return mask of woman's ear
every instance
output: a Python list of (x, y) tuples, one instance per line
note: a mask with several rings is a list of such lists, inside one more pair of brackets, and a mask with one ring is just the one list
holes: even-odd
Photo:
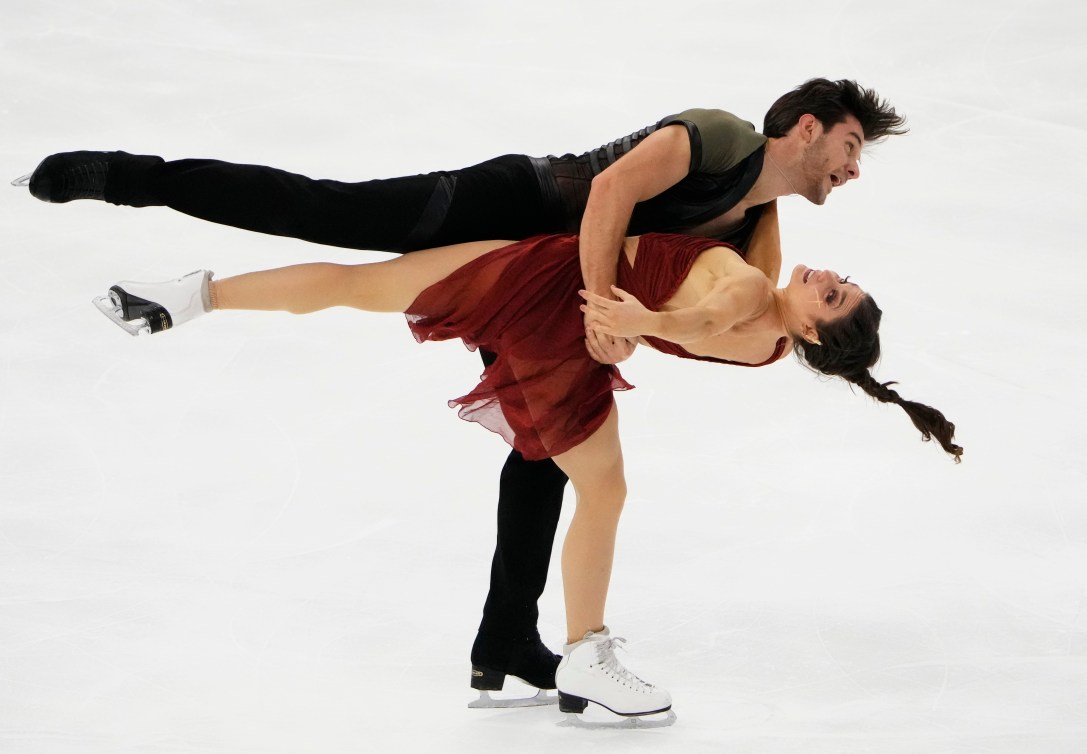
[(801, 335), (806, 341), (814, 345), (822, 345), (822, 344), (819, 338), (818, 332), (815, 327), (805, 322), (801, 327)]

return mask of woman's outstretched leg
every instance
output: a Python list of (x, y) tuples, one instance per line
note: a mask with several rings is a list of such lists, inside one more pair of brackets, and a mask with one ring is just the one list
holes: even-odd
[(133, 335), (169, 329), (214, 309), (285, 311), (302, 314), (337, 306), (346, 306), (374, 312), (404, 312), (423, 290), (446, 277), (463, 265), (497, 248), (507, 245), (508, 241), (481, 241), (419, 251), (411, 255), (370, 264), (346, 265), (311, 263), (249, 273), (214, 281), (208, 271), (197, 271), (176, 280), (159, 283), (123, 281), (112, 286), (108, 295), (95, 299), (96, 305), (110, 318)]
[(490, 251), (508, 245), (509, 241), (481, 241), (419, 251), (413, 254), (369, 264), (345, 265), (326, 263), (310, 263), (239, 275), (210, 283), (211, 308), (219, 309), (281, 311), (303, 314), (337, 306), (345, 306), (373, 312), (404, 312), (423, 290), (446, 277), (460, 267)]
[(668, 711), (672, 705), (670, 695), (630, 673), (614, 656), (614, 641), (604, 621), (604, 612), (611, 574), (616, 533), (626, 494), (623, 460), (619, 438), (617, 409), (614, 405), (605, 423), (584, 442), (553, 459), (568, 476), (575, 489), (577, 506), (564, 543), (562, 565), (568, 636), (556, 677), (562, 712), (582, 712), (590, 700), (620, 715), (639, 716)]

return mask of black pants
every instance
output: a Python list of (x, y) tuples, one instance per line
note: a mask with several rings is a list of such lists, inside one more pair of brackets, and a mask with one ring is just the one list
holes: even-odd
[(401, 252), (477, 240), (505, 239), (518, 240), (540, 233), (563, 232), (566, 224), (555, 208), (545, 206), (530, 158), (508, 154), (465, 169), (353, 183), (314, 179), (265, 166), (235, 164), (201, 158), (165, 162), (156, 157), (128, 156), (113, 161), (105, 197), (110, 203), (133, 206), (165, 206), (201, 219), (261, 233), (290, 237), (321, 244), (348, 248)]
[[(136, 157), (117, 159), (112, 166), (105, 198), (112, 203), (135, 206), (166, 206), (201, 219), (253, 231), (340, 247), (401, 252), (474, 240), (520, 239), (540, 233), (560, 232), (569, 225), (556, 209), (545, 206), (531, 160), (521, 155), (507, 155), (461, 170), (356, 183), (316, 180), (267, 167), (194, 159), (164, 162), (158, 158)], [(567, 476), (550, 460), (527, 462), (515, 451), (510, 453), (500, 476), (497, 542), (479, 637), (491, 646), (477, 644), (473, 652), (501, 652), (497, 645), (534, 636), (538, 619), (537, 603), (545, 584)], [(483, 354), (485, 362), (494, 355)]]

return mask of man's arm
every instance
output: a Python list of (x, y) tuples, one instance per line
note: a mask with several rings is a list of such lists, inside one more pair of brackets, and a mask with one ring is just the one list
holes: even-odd
[[(691, 156), (689, 136), (685, 127), (677, 124), (665, 127), (646, 137), (640, 144), (593, 179), (581, 225), (579, 242), (582, 273), (587, 289), (609, 297), (612, 284), (616, 283), (618, 259), (635, 204), (658, 195), (684, 178), (689, 171)], [(630, 357), (636, 344), (633, 340), (615, 339), (587, 329), (586, 346), (592, 358), (601, 363), (616, 364)]]
[(684, 126), (677, 124), (668, 126), (649, 135), (635, 148), (607, 168), (593, 179), (580, 229), (580, 258), (583, 277), (587, 290), (605, 296), (611, 296), (610, 288), (616, 281), (619, 253), (636, 203), (655, 197), (681, 180), (689, 173), (691, 154), (689, 135)]

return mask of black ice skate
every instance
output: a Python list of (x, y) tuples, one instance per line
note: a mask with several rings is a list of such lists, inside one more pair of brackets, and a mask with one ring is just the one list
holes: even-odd
[(173, 281), (154, 283), (122, 281), (111, 287), (108, 294), (94, 299), (94, 304), (112, 321), (133, 336), (155, 333), (170, 329), (211, 310), (208, 284), (214, 274), (205, 270), (198, 270)]
[(74, 151), (53, 154), (45, 158), (32, 173), (12, 181), (13, 186), (28, 187), (34, 198), (51, 203), (65, 203), (75, 200), (88, 199), (135, 206), (148, 206), (159, 202), (144, 194), (142, 188), (149, 170), (163, 163), (162, 157), (143, 155), (132, 155), (122, 151)]
[(109, 172), (112, 153), (87, 151), (54, 154), (45, 158), (32, 173), (11, 182), (16, 186), (27, 186), (34, 197), (49, 203), (64, 203), (79, 199), (104, 200), (105, 187)]
[[(561, 658), (546, 648), (538, 634), (514, 641), (493, 639), (481, 633), (477, 638), (472, 653), (472, 664), (471, 687), (481, 693), (478, 699), (468, 704), (469, 708), (508, 708), (551, 705), (558, 703), (558, 696), (546, 692), (555, 689), (555, 671)], [(533, 696), (522, 696), (510, 698), (491, 696), (491, 692), (515, 693), (512, 689), (503, 689), (508, 675), (539, 691)]]

